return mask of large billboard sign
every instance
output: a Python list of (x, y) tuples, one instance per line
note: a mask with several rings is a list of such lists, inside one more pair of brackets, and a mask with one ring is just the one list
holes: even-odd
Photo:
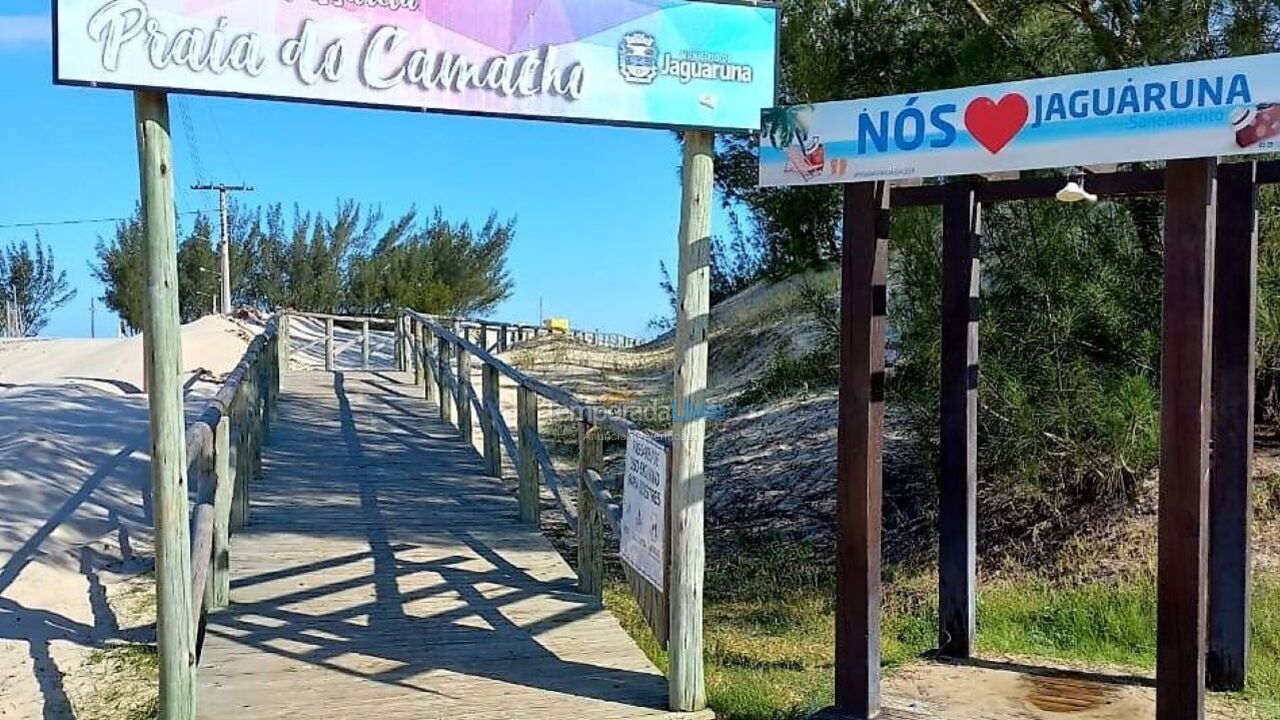
[(659, 127), (741, 130), (758, 128), (761, 109), (774, 105), (778, 10), (768, 5), (680, 0), (109, 0), (54, 0), (55, 78), (58, 83), (270, 98), (368, 106)]
[(1077, 75), (898, 96), (769, 109), (763, 113), (760, 147), (760, 182), (767, 187), (888, 180), (1180, 158), (1280, 152), (1280, 53)]

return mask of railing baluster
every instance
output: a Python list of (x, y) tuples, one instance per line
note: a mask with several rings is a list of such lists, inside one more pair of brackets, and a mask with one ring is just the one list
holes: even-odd
[(437, 355), (439, 383), (440, 396), (439, 407), (441, 418), (445, 423), (452, 423), (453, 409), (453, 402), (451, 385), (448, 381), (451, 372), (449, 367), (451, 343), (444, 338), (438, 338)]
[(486, 411), (482, 413), (480, 418), (483, 435), (484, 455), (487, 473), (493, 477), (501, 477), (501, 457), (500, 440), (494, 419), (489, 409), (496, 407), (500, 413), (500, 381), (497, 369), (486, 362), (482, 367), (482, 406)]
[(537, 393), (522, 384), (517, 391), (517, 437), (520, 451), (519, 470), (519, 517), (522, 522), (531, 525), (539, 525), (540, 514), (539, 469), (538, 462), (533, 445), (538, 436)]
[(587, 475), (588, 470), (602, 471), (603, 459), (603, 431), (583, 420), (579, 428), (579, 478), (577, 499), (578, 507), (578, 566), (579, 582), (582, 592), (599, 598), (603, 596), (604, 562), (604, 532), (602, 518), (593, 493), (589, 487)]
[(211, 589), (208, 605), (210, 610), (226, 607), (229, 603), (230, 581), (230, 545), (231, 519), (235, 490), (235, 478), (232, 472), (230, 445), (231, 424), (229, 417), (223, 415), (214, 429), (213, 450), (214, 477), (216, 482), (214, 501), (214, 530)]
[(473, 445), (472, 416), (470, 399), (471, 371), (471, 355), (462, 344), (457, 347), (457, 385), (456, 404), (459, 434), (468, 445)]
[(325, 372), (332, 372), (334, 369), (334, 322), (333, 318), (325, 318)]

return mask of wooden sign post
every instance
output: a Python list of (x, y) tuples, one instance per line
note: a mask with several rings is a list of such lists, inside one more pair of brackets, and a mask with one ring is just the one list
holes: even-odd
[(195, 622), (192, 616), (187, 469), (185, 454), (181, 365), (182, 357), (179, 315), (174, 184), (167, 97), (164, 93), (136, 92), (135, 101), (142, 206), (146, 239), (147, 293), (144, 351), (150, 375), (148, 390), (152, 458), (151, 465), (156, 549), (157, 629), (159, 652), (159, 715), (162, 720), (194, 720)]
[(703, 534), (705, 481), (704, 468), (705, 412), (689, 412), (688, 408), (705, 408), (709, 309), (710, 210), (713, 194), (713, 133), (695, 130), (683, 134), (682, 198), (678, 269), (678, 296), (673, 401), (674, 413), (672, 431), (673, 453), (670, 501), (672, 505), (670, 608), (670, 642), (669, 699), (671, 709), (686, 712), (702, 710), (706, 707), (702, 631), (702, 605), (704, 562)]

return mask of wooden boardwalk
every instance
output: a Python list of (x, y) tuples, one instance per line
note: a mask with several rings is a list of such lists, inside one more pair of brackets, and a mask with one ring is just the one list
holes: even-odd
[(518, 523), (516, 497), (497, 479), (485, 476), (481, 459), (399, 373), (305, 373), (287, 375), (265, 457), (263, 478), (253, 484), (250, 524), (233, 542), (231, 606), (210, 615), (199, 674), (198, 717), (210, 720), (286, 718), (443, 719), (683, 718), (692, 716), (666, 712), (667, 682), (596, 598), (578, 592), (574, 573), (536, 529)]

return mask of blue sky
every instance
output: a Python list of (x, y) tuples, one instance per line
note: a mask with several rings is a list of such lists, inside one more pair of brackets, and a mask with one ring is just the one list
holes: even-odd
[[(541, 301), (548, 316), (568, 316), (576, 327), (642, 335), (650, 318), (668, 311), (659, 286), (659, 260), (674, 266), (679, 213), (679, 146), (672, 132), (354, 109), (202, 97), (185, 97), (205, 177), (197, 178), (176, 98), (170, 97), (180, 211), (217, 207), (215, 194), (186, 190), (196, 180), (251, 183), (258, 191), (246, 198), (252, 204), (282, 203), (331, 212), (341, 197), (381, 206), (389, 216), (416, 205), (424, 212), (439, 204), (449, 219), (482, 222), (491, 211), (518, 218), (516, 241), (508, 259), (516, 290), (494, 315), (497, 320), (536, 322)], [(47, 0), (9, 0), (0, 15), (0, 225), (128, 216), (139, 196), (131, 93), (53, 86)], [(38, 228), (80, 295), (52, 317), (46, 336), (89, 336), (89, 301), (103, 292), (88, 270), (97, 237), (111, 235), (113, 223)], [(0, 244), (33, 237), (34, 229), (0, 228)], [(115, 322), (98, 303), (98, 335), (110, 334)], [(715, 212), (716, 233), (727, 230), (724, 212)]]

